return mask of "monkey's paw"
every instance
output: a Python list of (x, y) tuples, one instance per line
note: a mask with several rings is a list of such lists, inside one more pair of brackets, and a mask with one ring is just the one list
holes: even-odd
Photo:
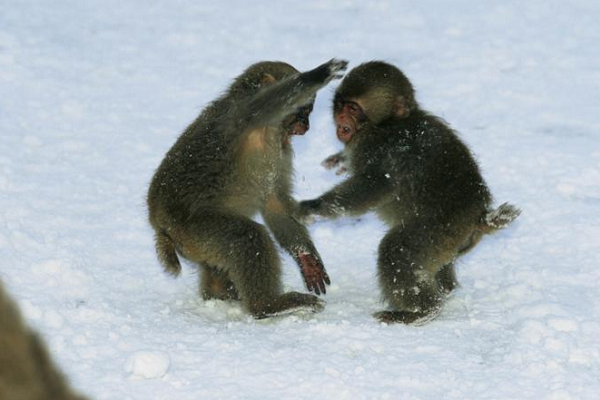
[(398, 323), (411, 324), (409, 325), (418, 326), (423, 325), (437, 317), (441, 309), (437, 308), (426, 313), (422, 312), (396, 311), (383, 311), (372, 314), (379, 322), (387, 324)]
[(329, 82), (334, 79), (339, 79), (343, 76), (343, 72), (346, 70), (348, 62), (345, 60), (339, 60), (334, 58), (327, 62), (308, 72), (303, 75), (303, 79), (309, 82), (319, 83), (325, 85)]
[(335, 172), (337, 176), (344, 174), (348, 172), (347, 168), (342, 166), (343, 167), (341, 167)]
[(254, 315), (255, 319), (261, 319), (284, 316), (291, 315), (304, 315), (317, 313), (323, 311), (325, 306), (325, 302), (314, 295), (296, 292), (288, 292), (281, 295), (277, 302), (277, 309), (269, 310), (265, 310)]
[(322, 294), (326, 294), (326, 285), (330, 285), (330, 279), (320, 259), (311, 253), (300, 251), (297, 256), (297, 261), (306, 286), (308, 290), (313, 292), (318, 295)]
[(312, 200), (307, 200), (299, 202), (297, 210), (294, 213), (294, 218), (299, 222), (304, 225), (309, 225), (314, 223), (317, 209), (318, 209), (320, 204), (320, 200), (316, 199)]
[(330, 79), (341, 79), (343, 76), (343, 74), (347, 68), (348, 62), (349, 61), (343, 60), (339, 60), (334, 58), (328, 62)]
[(347, 172), (347, 168), (343, 165), (346, 159), (346, 158), (341, 152), (330, 156), (323, 160), (321, 164), (324, 167), (329, 170), (331, 169), (338, 168), (335, 175), (340, 175)]

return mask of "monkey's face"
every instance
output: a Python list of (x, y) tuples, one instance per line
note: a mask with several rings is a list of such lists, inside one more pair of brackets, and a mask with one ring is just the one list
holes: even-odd
[(336, 125), (336, 133), (338, 140), (345, 144), (349, 143), (353, 137), (367, 118), (363, 108), (358, 101), (342, 99), (335, 100), (334, 109), (334, 117)]
[(412, 110), (417, 108), (412, 86), (404, 74), (394, 66), (380, 61), (373, 61), (362, 64), (355, 68), (346, 75), (337, 90), (334, 99), (334, 115), (336, 126), (336, 134), (339, 140), (345, 144), (349, 143), (364, 124), (377, 125), (390, 118), (407, 118)]
[(296, 135), (304, 135), (308, 131), (310, 127), (309, 118), (313, 108), (313, 103), (302, 107), (299, 107), (296, 113), (290, 115), (284, 119), (283, 123), (283, 127), (287, 132), (289, 136)]

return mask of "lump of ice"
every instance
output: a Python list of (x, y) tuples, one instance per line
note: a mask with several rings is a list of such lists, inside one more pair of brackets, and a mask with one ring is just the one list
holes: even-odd
[(170, 364), (170, 359), (167, 353), (156, 351), (139, 351), (132, 354), (127, 360), (124, 367), (125, 371), (136, 377), (144, 379), (154, 379), (163, 377), (166, 373)]

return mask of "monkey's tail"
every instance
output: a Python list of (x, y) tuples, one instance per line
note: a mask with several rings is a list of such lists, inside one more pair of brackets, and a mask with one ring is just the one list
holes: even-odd
[(513, 205), (508, 203), (504, 203), (495, 209), (489, 211), (483, 216), (481, 226), (486, 234), (506, 227), (512, 223), (521, 213), (520, 209)]
[(156, 233), (155, 241), (158, 258), (162, 265), (166, 273), (176, 277), (180, 274), (182, 268), (176, 252), (176, 247), (170, 236), (165, 232)]
[(514, 221), (520, 214), (521, 210), (515, 206), (508, 203), (504, 203), (495, 209), (489, 210), (484, 213), (478, 225), (467, 240), (461, 247), (458, 252), (459, 255), (469, 251), (481, 240), (484, 235), (489, 234), (506, 227)]

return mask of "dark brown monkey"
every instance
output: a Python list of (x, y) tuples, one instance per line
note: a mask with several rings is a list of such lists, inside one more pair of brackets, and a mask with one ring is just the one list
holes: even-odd
[(402, 72), (387, 63), (375, 61), (360, 65), (347, 74), (336, 92), (333, 106), (337, 138), (346, 145), (344, 151), (327, 158), (323, 164), (329, 168), (340, 166), (342, 172), (347, 169), (351, 177), (316, 199), (300, 202), (299, 219), (305, 219), (312, 214), (332, 218), (342, 215), (359, 215), (372, 210), (389, 226), (389, 230), (381, 242), (378, 251), (378, 270), (380, 287), (392, 310), (374, 314), (380, 321), (409, 323), (424, 321), (438, 314), (444, 296), (457, 286), (453, 262), (457, 257), (472, 248), (484, 234), (492, 232), (507, 225), (519, 215), (520, 211), (512, 205), (504, 204), (493, 211), (491, 195), (468, 148), (445, 122), (421, 109), (415, 99), (412, 85)]
[(24, 324), (17, 308), (5, 292), (0, 282), (0, 399), (5, 400), (84, 400), (84, 397), (74, 394), (62, 374), (51, 360), (44, 345), (38, 336)]
[(181, 268), (178, 257), (181, 256), (201, 266), (200, 292), (205, 299), (240, 299), (246, 310), (259, 319), (300, 308), (318, 311), (324, 306), (316, 296), (296, 292), (282, 293), (280, 263), (276, 248), (265, 227), (250, 219), (259, 211), (279, 244), (297, 261), (308, 289), (318, 294), (325, 293), (325, 285), (331, 282), (305, 227), (291, 217), (298, 205), (291, 197), (292, 175), (292, 152), (289, 135), (304, 134), (309, 128), (308, 118), (316, 92), (346, 69), (346, 61), (332, 60), (310, 71), (301, 74), (290, 65), (280, 62), (261, 62), (251, 66), (233, 82), (226, 93), (209, 105), (183, 133), (169, 151), (154, 176), (148, 193), (149, 220), (156, 233), (156, 247), (159, 258), (167, 272), (177, 276)]

